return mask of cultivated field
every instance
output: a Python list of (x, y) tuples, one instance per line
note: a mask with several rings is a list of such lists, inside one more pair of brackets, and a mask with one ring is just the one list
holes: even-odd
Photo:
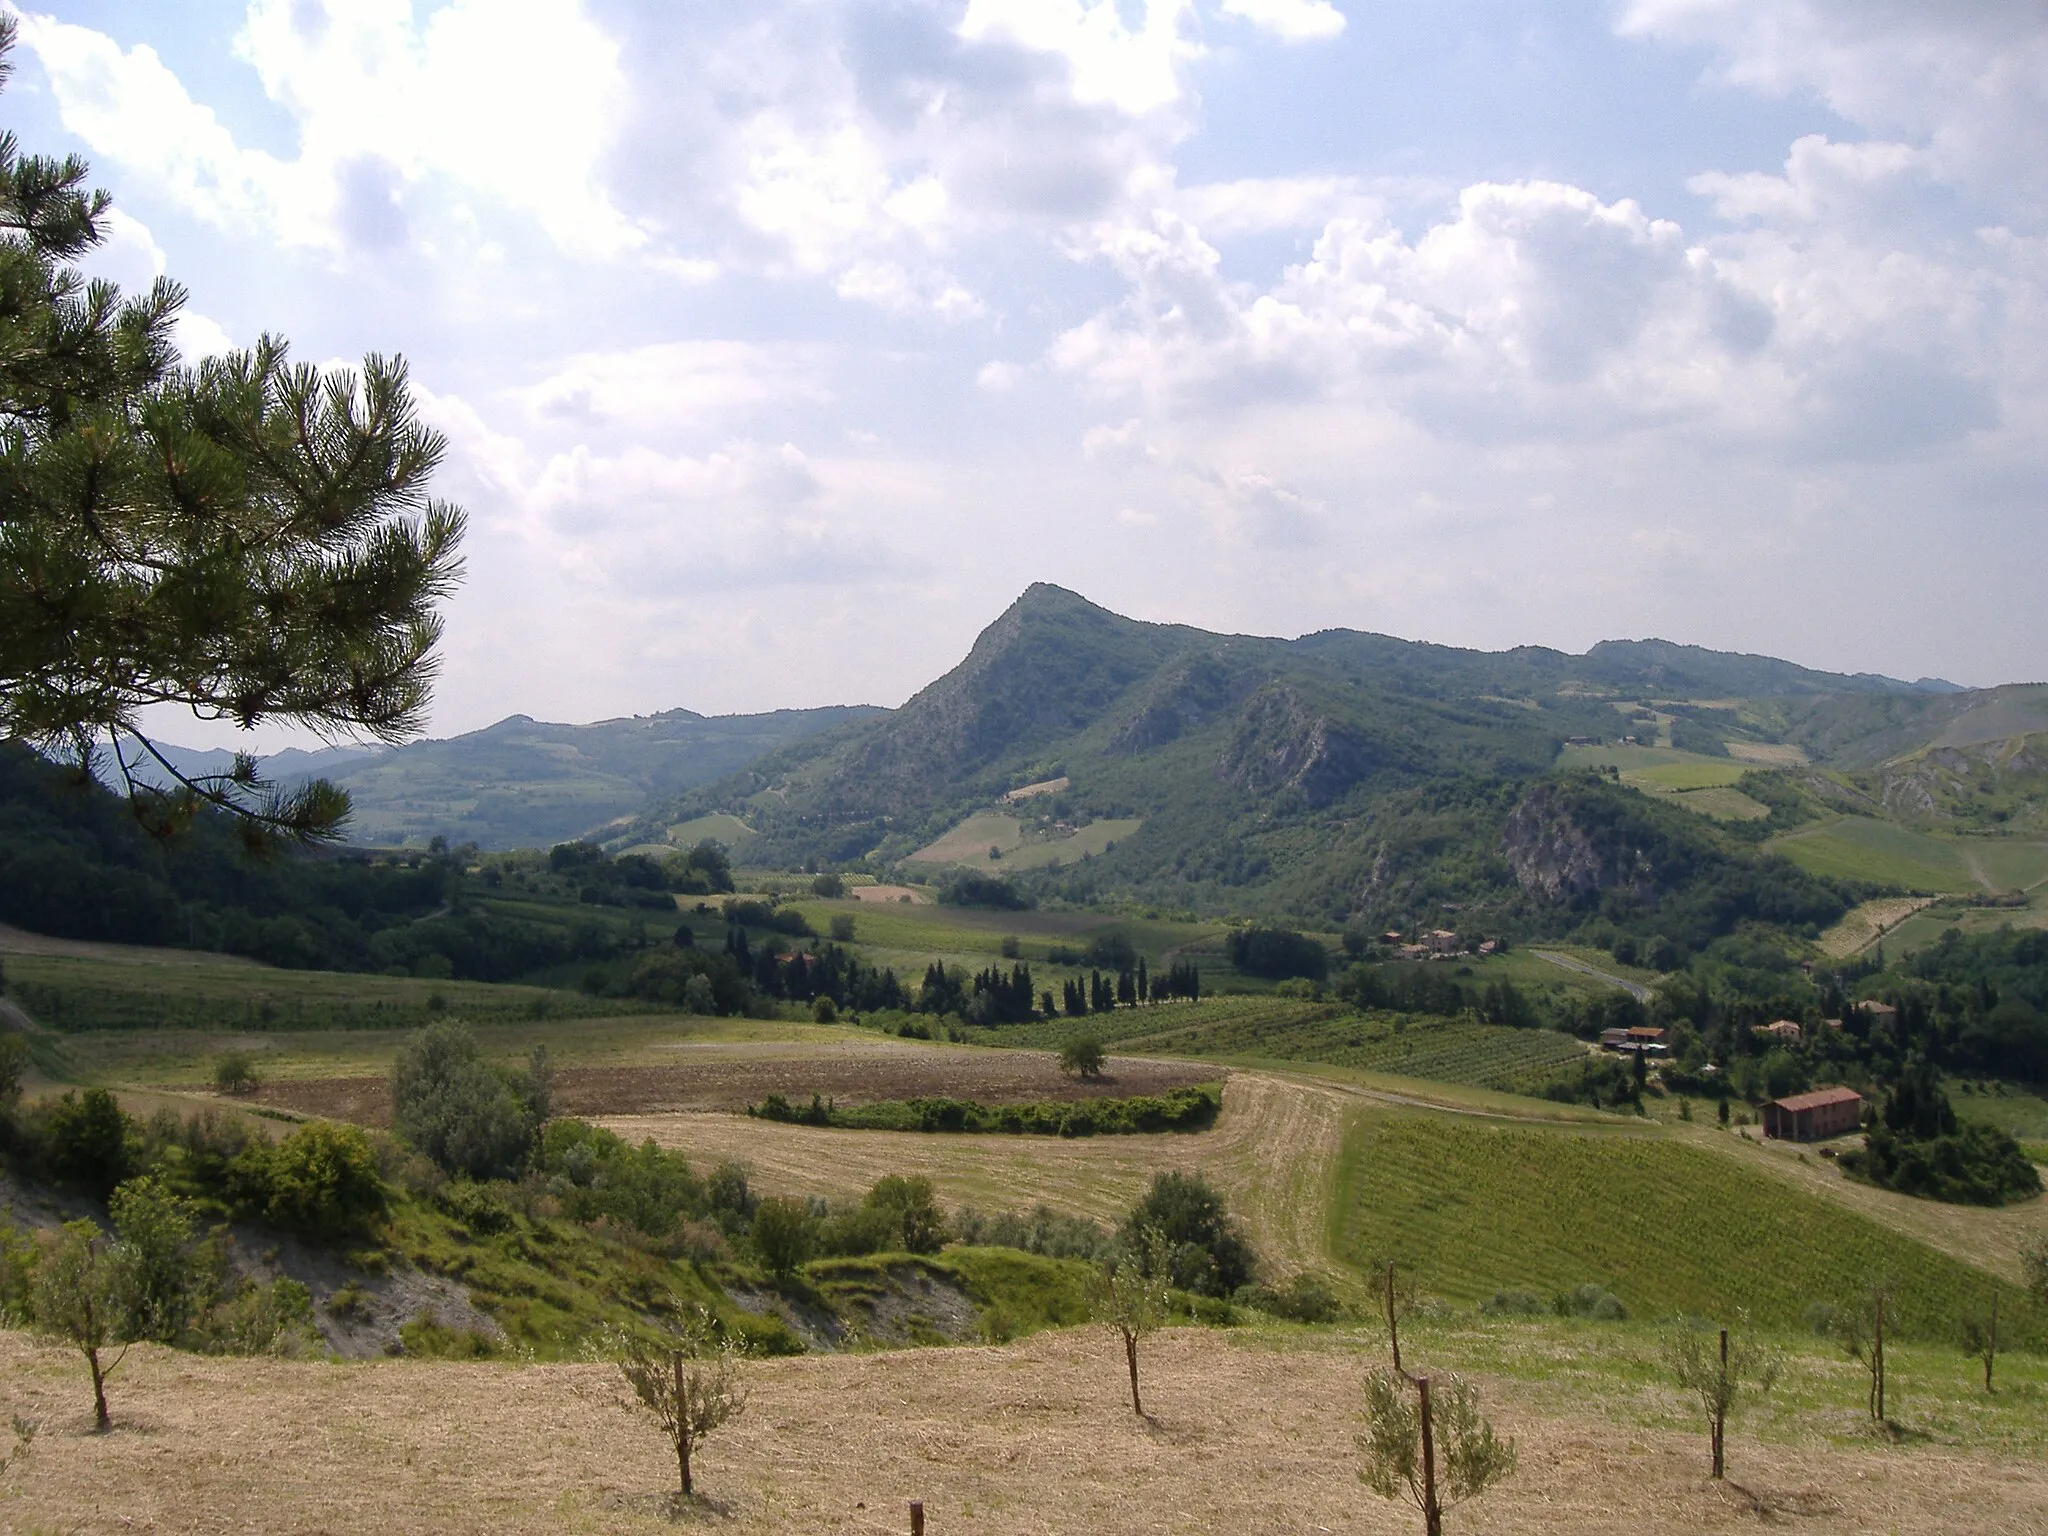
[[(1371, 1334), (1175, 1329), (1159, 1335), (1144, 1352), (1149, 1420), (1129, 1413), (1115, 1343), (1093, 1328), (1042, 1334), (1009, 1347), (937, 1349), (758, 1362), (745, 1415), (705, 1443), (697, 1462), (701, 1498), (679, 1524), (742, 1533), (905, 1532), (907, 1499), (922, 1499), (932, 1533), (1414, 1533), (1415, 1511), (1374, 1498), (1356, 1478), (1360, 1371), (1380, 1352)], [(472, 1533), (672, 1531), (673, 1462), (650, 1427), (615, 1408), (602, 1366), (380, 1362), (341, 1365), (210, 1359), (139, 1348), (115, 1379), (113, 1434), (92, 1436), (77, 1360), (0, 1333), (5, 1407), (43, 1420), (33, 1456), (5, 1479), (7, 1530)], [(1490, 1416), (1518, 1442), (1521, 1469), (1507, 1485), (1457, 1511), (1452, 1528), (1475, 1536), (1728, 1531), (1783, 1524), (1815, 1536), (1886, 1532), (2039, 1533), (2048, 1490), (2039, 1411), (2048, 1380), (2038, 1361), (2012, 1360), (1999, 1398), (1974, 1394), (1959, 1356), (1896, 1352), (1907, 1440), (1884, 1444), (1859, 1434), (1855, 1366), (1811, 1352), (1799, 1358), (1773, 1404), (1732, 1425), (1728, 1485), (1706, 1480), (1704, 1436), (1651, 1364), (1655, 1338), (1640, 1329), (1539, 1324), (1410, 1331), (1411, 1361), (1473, 1370)]]
[[(1062, 835), (1030, 835), (1015, 816), (1002, 812), (976, 812), (931, 843), (908, 857), (912, 862), (963, 867), (998, 873), (1007, 868), (1039, 868), (1074, 862), (1085, 856), (1101, 855), (1111, 844), (1136, 832), (1142, 823), (1134, 819), (1097, 821)], [(990, 849), (998, 850), (1000, 857), (991, 858)]]
[(1821, 935), (1817, 943), (1822, 953), (1833, 958), (1844, 958), (1859, 953), (1933, 901), (1933, 897), (1886, 897), (1864, 902), (1850, 911), (1837, 923)]
[(1779, 836), (1766, 845), (1768, 850), (1782, 855), (1811, 873), (1887, 884), (1918, 892), (1972, 891), (1983, 887), (1964, 859), (1957, 840), (1915, 831), (1889, 822), (1851, 816)]
[[(652, 1048), (667, 1059), (606, 1066), (564, 1066), (555, 1072), (553, 1102), (556, 1112), (586, 1117), (709, 1112), (736, 1114), (776, 1093), (800, 1105), (815, 1095), (847, 1105), (923, 1097), (945, 1097), (997, 1104), (1154, 1094), (1219, 1078), (1219, 1069), (1192, 1063), (1113, 1057), (1100, 1078), (1086, 1081), (1063, 1074), (1052, 1054), (924, 1045), (877, 1035), (844, 1032), (809, 1042), (683, 1042)], [(259, 1089), (254, 1101), (279, 1108), (382, 1126), (391, 1121), (387, 1078), (353, 1076), (275, 1080)]]

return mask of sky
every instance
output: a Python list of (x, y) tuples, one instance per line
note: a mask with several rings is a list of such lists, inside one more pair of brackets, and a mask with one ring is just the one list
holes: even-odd
[[(1655, 636), (1841, 669), (1984, 684), (2048, 677), (2048, 6), (2028, 0), (1624, 0), (1536, 5), (1499, 0), (451, 0), (84, 0), (19, 14), (21, 41), (0, 116), (30, 150), (85, 154), (116, 208), (92, 269), (131, 287), (168, 272), (191, 292), (180, 341), (189, 359), (277, 334), (325, 366), (398, 352), (447, 451), (436, 492), (468, 510), (467, 580), (450, 605), (432, 732), (452, 735), (516, 712), (570, 722), (683, 707), (710, 713), (903, 699), (949, 667), (1030, 581), (1055, 581), (1129, 616), (1281, 636), (1340, 626), (1484, 648)], [(170, 740), (227, 745), (233, 731), (156, 717)]]

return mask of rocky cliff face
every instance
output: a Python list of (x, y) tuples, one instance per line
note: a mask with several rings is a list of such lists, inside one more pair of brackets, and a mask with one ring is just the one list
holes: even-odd
[(1566, 799), (1555, 784), (1540, 783), (1532, 787), (1508, 817), (1503, 830), (1503, 851), (1522, 888), (1560, 902), (1586, 899), (1616, 886), (1626, 886), (1643, 899), (1654, 895), (1657, 874), (1642, 851), (1617, 840), (1598, 838), (1574, 818)]
[(1273, 683), (1255, 693), (1241, 710), (1235, 730), (1218, 763), (1218, 776), (1254, 794), (1264, 795), (1291, 788), (1299, 791), (1312, 806), (1328, 805), (1373, 772), (1377, 761), (1370, 742), (1363, 735), (1318, 711), (1290, 687)]

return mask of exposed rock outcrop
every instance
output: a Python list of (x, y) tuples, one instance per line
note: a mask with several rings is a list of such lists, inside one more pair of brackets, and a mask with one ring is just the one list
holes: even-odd
[(1253, 794), (1270, 794), (1286, 788), (1298, 790), (1311, 806), (1327, 805), (1372, 773), (1378, 762), (1371, 742), (1360, 733), (1318, 711), (1290, 687), (1272, 683), (1251, 696), (1240, 713), (1236, 730), (1218, 762), (1218, 776)]
[(1656, 872), (1644, 852), (1620, 839), (1599, 836), (1575, 820), (1566, 796), (1553, 782), (1534, 785), (1510, 813), (1503, 829), (1503, 851), (1522, 888), (1560, 902), (1587, 899), (1613, 887), (1626, 887), (1640, 898), (1649, 899), (1656, 890)]

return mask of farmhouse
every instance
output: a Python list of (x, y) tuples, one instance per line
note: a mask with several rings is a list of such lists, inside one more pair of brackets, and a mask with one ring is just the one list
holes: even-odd
[(1634, 1026), (1626, 1028), (1611, 1028), (1602, 1031), (1600, 1042), (1603, 1049), (1624, 1053), (1660, 1055), (1668, 1051), (1668, 1031), (1662, 1027), (1650, 1026)]
[(1854, 1089), (1835, 1086), (1776, 1100), (1763, 1106), (1763, 1125), (1765, 1137), (1803, 1141), (1813, 1141), (1853, 1132), (1860, 1126), (1863, 1099)]
[(1893, 1005), (1873, 1000), (1869, 1000), (1852, 1005), (1861, 1012), (1870, 1025), (1890, 1027), (1895, 1026), (1898, 1020), (1898, 1009)]
[(1771, 1038), (1789, 1044), (1797, 1044), (1802, 1037), (1803, 1029), (1796, 1021), (1782, 1019), (1767, 1025), (1753, 1025), (1751, 1031), (1754, 1036)]
[(1437, 929), (1428, 933), (1426, 941), (1430, 952), (1436, 957), (1446, 957), (1453, 956), (1461, 952), (1457, 934), (1451, 930)]

